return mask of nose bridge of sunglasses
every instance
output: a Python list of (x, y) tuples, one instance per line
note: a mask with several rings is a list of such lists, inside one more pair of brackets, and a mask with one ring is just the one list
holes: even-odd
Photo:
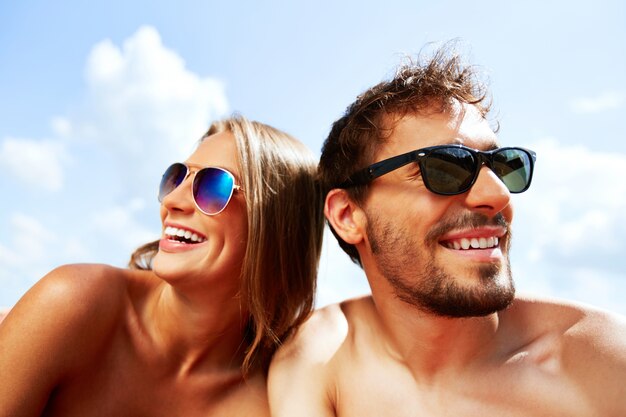
[(181, 186), (187, 184), (190, 188), (193, 181), (195, 177), (195, 173), (196, 172), (192, 171), (188, 166), (184, 175), (180, 181), (174, 188), (172, 192), (176, 191), (180, 188), (185, 188)]
[(480, 151), (476, 152), (477, 157), (476, 166), (477, 171), (481, 170), (483, 165), (484, 165), (492, 169), (493, 162), (492, 158), (492, 154), (487, 153), (485, 152)]
[[(478, 165), (475, 180), (474, 187), (480, 183), (481, 188), (486, 186), (491, 189), (495, 186), (497, 188), (503, 187), (508, 190), (511, 191), (509, 186), (495, 165), (492, 159), (493, 155), (485, 155), (483, 162)], [(482, 168), (487, 168), (486, 172)]]
[(189, 191), (193, 189), (193, 181), (195, 177), (195, 172), (190, 169), (190, 168), (185, 166), (186, 170), (182, 176), (181, 174), (178, 178), (174, 178), (171, 185), (171, 189), (162, 196), (161, 201), (173, 194), (182, 192), (184, 197), (185, 190)]
[(476, 182), (483, 168), (486, 167), (495, 173), (493, 162), (493, 156), (491, 153), (480, 151), (473, 152), (475, 160), (474, 171), (473, 175)]

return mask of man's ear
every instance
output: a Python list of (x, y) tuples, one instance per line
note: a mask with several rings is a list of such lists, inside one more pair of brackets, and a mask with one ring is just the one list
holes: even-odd
[(327, 194), (324, 207), (324, 212), (328, 221), (338, 235), (348, 244), (356, 244), (363, 240), (364, 213), (360, 207), (352, 201), (345, 190), (341, 189), (333, 189)]

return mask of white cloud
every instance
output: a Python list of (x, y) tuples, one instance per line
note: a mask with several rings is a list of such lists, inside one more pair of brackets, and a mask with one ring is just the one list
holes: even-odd
[(145, 205), (143, 201), (139, 199), (133, 199), (125, 205), (113, 206), (97, 211), (91, 215), (91, 220), (94, 231), (100, 236), (105, 237), (110, 241), (114, 242), (124, 252), (130, 254), (134, 249), (143, 244), (156, 239), (159, 236), (153, 231), (148, 229), (141, 225), (137, 218), (141, 213)]
[[(105, 262), (122, 266), (135, 248), (156, 238), (155, 233), (144, 228), (139, 222), (145, 204), (139, 200), (131, 200), (127, 204), (105, 208), (83, 217), (83, 213), (67, 217), (68, 222), (49, 226), (32, 216), (17, 212), (10, 215), (0, 243), (0, 288), (11, 290), (0, 293), (0, 307), (14, 304), (17, 298), (39, 279), (52, 269), (63, 264), (81, 262)], [(67, 216), (60, 216), (56, 219), (62, 221)]]
[(12, 239), (4, 245), (0, 244), (0, 286), (30, 273), (41, 275), (43, 271), (42, 267), (51, 256), (49, 249), (56, 241), (54, 233), (47, 229), (40, 221), (26, 214), (17, 212), (10, 215), (7, 228), (4, 234)]
[(0, 243), (0, 299), (0, 307), (13, 305), (22, 294), (37, 281), (54, 268), (65, 263), (70, 263), (94, 261), (93, 255), (87, 246), (83, 228), (76, 228), (73, 224), (57, 225), (57, 229), (50, 227), (32, 215), (19, 212), (15, 212), (7, 216), (7, 221)]
[(553, 139), (545, 139), (531, 146), (537, 153), (537, 164), (532, 186), (526, 193), (514, 198), (516, 221), (513, 227), (514, 235), (513, 255), (514, 271), (519, 288), (547, 295), (555, 295), (604, 306), (626, 314), (626, 307), (617, 308), (619, 289), (623, 289), (626, 281), (626, 260), (623, 256), (625, 249), (626, 224), (623, 220), (623, 214), (626, 210), (626, 184), (623, 180), (623, 169), (626, 165), (626, 154), (593, 151), (583, 146), (567, 146)]
[(568, 296), (576, 300), (587, 300), (585, 302), (603, 305), (607, 308), (624, 310), (623, 305), (617, 306), (622, 303), (621, 297), (615, 295), (622, 293), (623, 288), (615, 287), (617, 282), (623, 281), (623, 277), (611, 275), (596, 269), (584, 268), (572, 268), (570, 277), (573, 281), (572, 290)]
[(51, 127), (54, 133), (59, 137), (67, 137), (71, 134), (72, 130), (72, 126), (70, 121), (66, 118), (62, 117), (54, 117), (51, 121)]
[(521, 293), (552, 297), (588, 304), (622, 314), (626, 315), (626, 305), (623, 301), (623, 295), (626, 291), (626, 277), (623, 270), (616, 272), (595, 267), (576, 267), (563, 262), (559, 263), (547, 260), (539, 264), (531, 264), (517, 261), (513, 263), (514, 278)]
[(15, 247), (22, 252), (28, 253), (29, 258), (36, 260), (42, 259), (46, 255), (45, 244), (49, 243), (54, 241), (54, 234), (45, 228), (37, 219), (21, 213), (15, 213), (11, 218), (10, 224), (15, 231), (13, 235)]
[(87, 262), (93, 262), (95, 258), (91, 251), (87, 248), (83, 239), (77, 236), (69, 236), (65, 235), (63, 239), (62, 252), (61, 250), (62, 257), (71, 260), (71, 262), (78, 262), (82, 261)]
[(532, 218), (530, 227), (533, 231), (534, 244), (531, 248), (536, 259), (537, 251), (543, 251), (549, 255), (558, 254), (564, 257), (589, 258), (600, 252), (604, 255), (609, 254), (618, 255), (624, 248), (623, 237), (626, 233), (626, 226), (622, 220), (626, 207), (626, 183), (623, 179), (623, 170), (626, 165), (626, 154), (600, 152), (591, 150), (581, 146), (567, 146), (549, 139), (538, 143), (534, 146), (538, 155), (535, 177), (530, 190), (522, 197), (524, 201), (518, 209)]
[(226, 114), (228, 107), (223, 82), (209, 77), (202, 78), (187, 69), (183, 60), (177, 53), (163, 46), (159, 33), (152, 27), (144, 26), (124, 42), (120, 49), (109, 40), (104, 40), (93, 47), (87, 61), (85, 75), (89, 90), (89, 99), (92, 106), (92, 113), (81, 129), (119, 156), (142, 156), (153, 154), (170, 157), (173, 152), (179, 156), (186, 157), (193, 145), (206, 130), (210, 121)]
[(605, 92), (595, 97), (578, 98), (571, 101), (570, 104), (570, 108), (577, 113), (596, 113), (620, 107), (623, 105), (625, 97), (621, 92), (613, 91)]
[(0, 165), (11, 173), (15, 177), (32, 187), (49, 191), (58, 191), (63, 187), (64, 173), (62, 163), (68, 159), (66, 147), (62, 142), (54, 140), (40, 140), (9, 138), (5, 138), (0, 145)]
[(90, 153), (82, 159), (97, 158), (110, 161), (104, 168), (110, 177), (119, 177), (124, 179), (120, 197), (125, 199), (135, 195), (147, 198), (153, 195), (163, 169), (173, 161), (186, 159), (193, 151), (202, 134), (206, 132), (210, 122), (226, 115), (229, 109), (223, 81), (209, 77), (202, 77), (186, 68), (184, 60), (174, 51), (164, 46), (157, 30), (149, 26), (143, 26), (119, 46), (108, 40), (99, 41), (90, 51), (84, 71), (87, 85), (86, 102), (78, 113), (53, 120), (53, 129), (62, 137), (67, 137), (76, 148)]

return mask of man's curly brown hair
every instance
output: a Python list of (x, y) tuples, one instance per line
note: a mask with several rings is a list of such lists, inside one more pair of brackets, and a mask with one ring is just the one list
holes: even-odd
[[(487, 96), (486, 85), (479, 78), (474, 67), (463, 64), (461, 57), (456, 51), (456, 42), (448, 42), (434, 52), (431, 58), (410, 60), (400, 66), (391, 80), (382, 82), (362, 93), (346, 110), (343, 116), (334, 123), (328, 136), (324, 143), (318, 168), (318, 174), (324, 195), (347, 179), (352, 173), (371, 164), (377, 149), (393, 131), (394, 123), (408, 114), (418, 114), (447, 111), (453, 103), (457, 102), (475, 105), (485, 118), (490, 109), (491, 103)], [(342, 248), (356, 264), (361, 265), (360, 258), (355, 247), (342, 240), (330, 226), (331, 230)], [(368, 185), (350, 187), (346, 190), (356, 203), (362, 203)]]

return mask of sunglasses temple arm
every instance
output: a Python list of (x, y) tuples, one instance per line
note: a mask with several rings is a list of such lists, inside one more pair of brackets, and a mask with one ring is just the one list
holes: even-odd
[(410, 152), (405, 154), (400, 155), (387, 159), (371, 165), (367, 170), (369, 173), (369, 181), (379, 177), (410, 163), (419, 159), (414, 152)]
[(415, 151), (413, 151), (408, 153), (396, 156), (373, 164), (368, 167), (353, 174), (345, 181), (339, 185), (339, 188), (346, 188), (366, 184), (379, 177), (407, 164), (419, 159)]

